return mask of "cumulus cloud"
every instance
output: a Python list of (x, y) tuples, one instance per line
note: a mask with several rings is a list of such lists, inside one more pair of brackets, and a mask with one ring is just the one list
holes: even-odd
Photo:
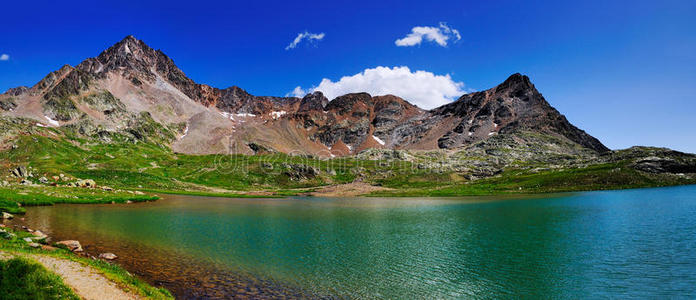
[(461, 36), (458, 30), (450, 27), (445, 22), (440, 22), (439, 27), (421, 26), (413, 27), (411, 32), (405, 38), (395, 40), (395, 44), (402, 47), (420, 45), (424, 40), (434, 42), (443, 47), (446, 47), (449, 39), (454, 39), (455, 42), (461, 40)]
[(349, 93), (366, 92), (374, 96), (392, 94), (400, 97), (422, 108), (429, 109), (451, 102), (467, 92), (464, 89), (464, 83), (453, 81), (449, 74), (439, 75), (425, 71), (412, 71), (405, 66), (391, 68), (380, 66), (375, 68), (369, 68), (360, 73), (350, 76), (345, 76), (336, 82), (325, 78), (316, 86), (306, 89), (297, 86), (289, 95), (301, 97), (314, 91), (321, 91), (329, 99)]
[(315, 42), (323, 39), (325, 35), (324, 33), (311, 33), (307, 31), (306, 31), (302, 33), (298, 33), (297, 37), (284, 49), (287, 50), (294, 49), (301, 41), (305, 39), (309, 42)]
[(0, 56), (0, 61), (8, 61), (10, 58), (11, 57), (7, 54), (3, 54), (1, 55)]

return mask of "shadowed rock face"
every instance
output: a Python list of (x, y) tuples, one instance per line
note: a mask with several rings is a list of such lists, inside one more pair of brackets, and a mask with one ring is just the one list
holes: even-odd
[[(197, 136), (198, 141), (186, 148), (206, 147), (215, 141), (228, 140), (247, 145), (253, 143), (271, 149), (280, 148), (284, 151), (315, 149), (347, 148), (351, 154), (369, 148), (416, 149), (460, 148), (487, 139), (495, 135), (514, 135), (521, 131), (531, 132), (563, 138), (597, 152), (609, 151), (601, 142), (574, 126), (545, 100), (526, 76), (516, 73), (499, 85), (488, 90), (464, 95), (456, 101), (427, 112), (394, 95), (375, 96), (365, 93), (356, 93), (340, 96), (330, 101), (320, 92), (311, 93), (302, 98), (255, 96), (236, 86), (220, 89), (197, 83), (185, 75), (168, 56), (132, 36), (128, 36), (94, 58), (89, 58), (73, 68), (67, 65), (49, 74), (32, 88), (21, 87), (10, 90), (0, 96), (0, 109), (8, 111), (31, 101), (26, 99), (37, 96), (43, 111), (39, 115), (67, 123), (79, 123), (86, 126), (93, 119), (118, 124), (118, 128), (135, 124), (142, 111), (141, 102), (158, 109), (158, 113), (171, 111), (171, 121), (178, 124), (160, 124), (206, 134)], [(164, 100), (173, 97), (197, 113), (191, 113)], [(219, 122), (236, 122), (234, 114), (244, 115), (244, 124), (236, 123), (224, 126)], [(129, 101), (121, 101), (118, 95), (130, 97)], [(220, 115), (227, 117), (214, 121), (210, 118)]]

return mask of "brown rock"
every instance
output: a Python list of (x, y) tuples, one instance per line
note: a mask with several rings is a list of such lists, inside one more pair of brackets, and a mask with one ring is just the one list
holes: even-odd
[(69, 250), (75, 252), (82, 252), (83, 250), (81, 244), (76, 240), (63, 240), (65, 241), (60, 241), (55, 244), (57, 244), (63, 246), (64, 246)]

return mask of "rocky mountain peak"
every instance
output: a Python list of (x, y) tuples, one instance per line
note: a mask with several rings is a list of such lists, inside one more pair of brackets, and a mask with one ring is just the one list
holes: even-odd
[(464, 95), (454, 102), (432, 110), (432, 114), (443, 117), (453, 117), (457, 119), (457, 123), (454, 128), (438, 140), (438, 147), (443, 148), (451, 148), (485, 139), (492, 135), (513, 133), (526, 130), (561, 135), (576, 143), (599, 152), (609, 151), (601, 142), (571, 124), (567, 119), (548, 103), (536, 89), (527, 76), (516, 73), (497, 86), (488, 90)]
[(298, 111), (302, 112), (303, 111), (317, 110), (319, 111), (324, 110), (328, 103), (328, 99), (324, 96), (322, 92), (318, 91), (305, 95), (302, 99)]
[(133, 72), (143, 74), (143, 77), (151, 77), (153, 71), (156, 67), (159, 61), (165, 61), (169, 58), (161, 58), (165, 55), (151, 48), (142, 41), (137, 39), (133, 36), (129, 35), (104, 51), (98, 57), (87, 59), (77, 66), (77, 69), (99, 76), (112, 71), (116, 71)]

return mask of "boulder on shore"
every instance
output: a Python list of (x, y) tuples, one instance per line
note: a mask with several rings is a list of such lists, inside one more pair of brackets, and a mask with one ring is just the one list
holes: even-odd
[(2, 212), (1, 217), (1, 219), (12, 219), (14, 216), (11, 214), (6, 212)]
[(57, 245), (66, 247), (69, 250), (75, 252), (82, 252), (83, 250), (81, 244), (76, 240), (63, 240), (65, 241), (60, 241), (56, 243)]
[(75, 184), (79, 187), (88, 188), (92, 188), (96, 187), (96, 183), (94, 180), (90, 179), (87, 179), (83, 180), (78, 180)]
[(29, 172), (25, 166), (18, 166), (17, 168), (13, 169), (10, 171), (13, 176), (18, 178), (22, 178), (31, 177)]
[(100, 259), (113, 260), (118, 258), (117, 255), (116, 255), (112, 253), (102, 253), (98, 255)]

